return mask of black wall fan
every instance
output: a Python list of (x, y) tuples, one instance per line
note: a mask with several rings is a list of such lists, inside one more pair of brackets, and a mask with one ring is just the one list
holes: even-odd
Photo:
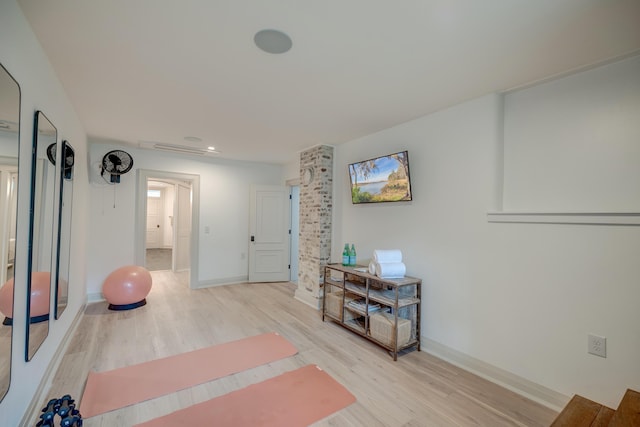
[(130, 154), (121, 150), (114, 150), (105, 154), (102, 160), (102, 169), (101, 176), (105, 173), (110, 173), (110, 183), (120, 183), (120, 175), (127, 173), (133, 168), (133, 160)]
[(69, 180), (73, 179), (73, 172), (75, 161), (75, 151), (68, 142), (69, 141), (64, 140), (63, 142), (62, 149), (64, 161), (63, 168), (63, 175), (64, 179)]
[[(73, 168), (75, 160), (75, 153), (73, 149), (66, 140), (63, 140), (62, 150), (63, 152), (63, 156), (65, 160), (63, 166), (63, 177), (68, 180), (71, 180), (73, 176)], [(47, 148), (46, 153), (48, 158), (50, 162), (54, 165), (56, 164), (56, 155), (57, 143), (51, 143)]]
[(54, 142), (47, 147), (46, 153), (48, 158), (50, 162), (54, 165), (56, 164), (56, 155), (57, 143)]

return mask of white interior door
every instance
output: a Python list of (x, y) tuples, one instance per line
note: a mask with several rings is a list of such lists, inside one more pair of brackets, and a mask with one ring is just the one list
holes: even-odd
[(174, 220), (175, 239), (174, 250), (174, 265), (176, 271), (190, 270), (190, 255), (191, 219), (192, 200), (191, 199), (191, 186), (181, 183), (176, 185), (176, 210)]
[(146, 245), (147, 248), (158, 248), (162, 247), (162, 242), (163, 230), (161, 226), (163, 222), (163, 212), (164, 202), (161, 196), (163, 192), (161, 189), (150, 189), (148, 190), (157, 191), (160, 196), (156, 197), (147, 197)]
[(249, 273), (249, 282), (267, 282), (288, 281), (290, 276), (289, 269), (289, 226), (290, 208), (289, 191), (287, 187), (281, 186), (252, 186), (251, 190), (250, 211)]
[(290, 239), (290, 281), (297, 284), (298, 282), (298, 267), (299, 245), (299, 210), (300, 188), (299, 186), (292, 186), (290, 194), (291, 194), (290, 202), (291, 206), (290, 208), (291, 212)]

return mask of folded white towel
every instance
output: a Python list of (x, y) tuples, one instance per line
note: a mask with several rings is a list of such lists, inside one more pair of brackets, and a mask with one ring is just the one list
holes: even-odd
[(374, 275), (376, 274), (376, 269), (375, 262), (372, 260), (371, 260), (368, 267), (369, 274)]
[(404, 278), (406, 271), (406, 267), (404, 263), (400, 262), (395, 262), (393, 263), (375, 263), (376, 275), (381, 278)]
[(373, 251), (373, 261), (377, 263), (397, 263), (402, 262), (402, 254), (401, 250), (397, 249), (387, 250), (382, 250), (378, 249)]

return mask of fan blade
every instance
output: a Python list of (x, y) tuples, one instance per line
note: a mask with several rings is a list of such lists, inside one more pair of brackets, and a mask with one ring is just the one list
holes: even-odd
[(122, 162), (119, 156), (112, 154), (110, 155), (109, 156), (109, 161), (113, 163), (116, 167), (120, 165)]

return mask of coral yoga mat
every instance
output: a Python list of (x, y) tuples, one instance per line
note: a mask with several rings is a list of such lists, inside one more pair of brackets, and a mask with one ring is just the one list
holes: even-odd
[(304, 367), (210, 400), (134, 426), (137, 427), (213, 426), (222, 427), (303, 427), (320, 420), (347, 406), (356, 401), (354, 396), (325, 372), (315, 365), (309, 365)]
[(276, 333), (268, 333), (152, 361), (100, 373), (90, 371), (80, 405), (80, 413), (87, 418), (197, 385), (294, 355), (298, 352), (293, 345)]

